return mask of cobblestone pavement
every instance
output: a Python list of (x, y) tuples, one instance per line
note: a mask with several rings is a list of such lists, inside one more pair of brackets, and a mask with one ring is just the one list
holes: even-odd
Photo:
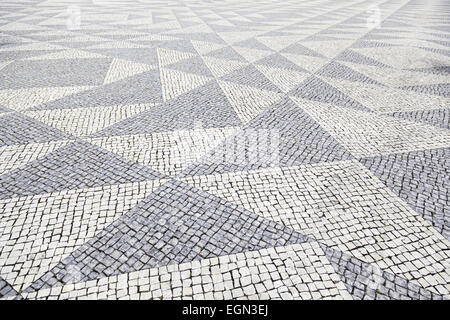
[(450, 2), (418, 0), (257, 0), (153, 0), (2, 0), (0, 10), (0, 299), (450, 299)]

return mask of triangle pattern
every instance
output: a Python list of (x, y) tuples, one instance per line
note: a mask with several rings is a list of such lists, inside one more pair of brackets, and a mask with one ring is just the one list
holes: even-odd
[(103, 84), (107, 84), (124, 79), (131, 76), (151, 70), (156, 68), (149, 65), (120, 59), (114, 59), (111, 63), (110, 68), (107, 73)]
[(272, 91), (279, 92), (279, 89), (274, 85), (256, 68), (252, 65), (242, 68), (222, 77), (221, 76), (221, 80), (226, 81), (237, 83), (242, 85), (256, 87), (259, 89), (268, 90)]
[[(450, 226), (446, 223), (450, 216), (449, 212), (445, 209), (446, 205), (446, 195), (447, 191), (444, 185), (440, 185), (439, 181), (445, 180), (449, 173), (448, 164), (448, 157), (450, 153), (450, 148), (446, 147), (435, 149), (393, 154), (374, 157), (361, 158), (360, 162), (364, 165), (388, 187), (397, 195), (401, 198), (440, 233), (448, 240), (450, 239)], [(386, 167), (395, 169), (388, 173), (385, 169)], [(433, 184), (433, 188), (426, 187)]]
[(235, 46), (231, 47), (235, 50), (248, 61), (252, 63), (263, 58), (268, 56), (272, 54), (272, 51), (263, 50), (248, 48), (241, 47)]
[(230, 46), (212, 51), (205, 55), (208, 57), (212, 57), (217, 59), (221, 59), (230, 61), (235, 61), (245, 63), (247, 62), (247, 60), (239, 54)]
[(314, 101), (329, 103), (336, 105), (370, 112), (371, 110), (362, 105), (357, 101), (346, 95), (340, 91), (329, 84), (314, 76), (310, 76), (310, 77), (297, 87), (290, 92), (289, 94), (293, 96)]
[(328, 59), (324, 58), (317, 57), (311, 56), (299, 55), (288, 53), (282, 53), (282, 57), (283, 56), (293, 63), (299, 67), (308, 71), (312, 73), (316, 72), (318, 70), (327, 63)]
[(0, 4), (0, 268), (0, 299), (194, 299), (198, 300), (335, 299), (450, 299), (447, 246), (450, 240), (448, 194), (450, 138), (450, 25), (447, 18), (450, 5), (444, 1), (380, 1), (368, 4), (349, 1), (252, 1), (134, 1), (86, 0), (81, 2), (52, 0), (26, 0)]
[[(249, 122), (243, 129), (228, 137), (205, 156), (185, 169), (181, 175), (183, 177), (196, 176), (215, 175), (233, 172), (237, 173), (273, 167), (287, 167), (325, 162), (340, 161), (353, 159), (352, 155), (317, 122), (287, 97), (279, 100)], [(241, 138), (245, 136), (245, 142)], [(253, 153), (257, 153), (256, 158)]]
[(279, 88), (282, 92), (287, 93), (293, 89), (306, 79), (309, 75), (308, 73), (300, 72), (292, 70), (275, 68), (263, 65), (256, 65), (255, 67), (268, 79)]
[(0, 117), (0, 145), (3, 146), (17, 145), (33, 143), (40, 143), (59, 140), (71, 139), (71, 136), (64, 133), (56, 129), (49, 127), (42, 123), (32, 119), (22, 114), (12, 112), (10, 113), (2, 114)]
[[(151, 70), (95, 88), (78, 93), (31, 108), (28, 110), (61, 109), (92, 107), (99, 107), (116, 105), (121, 104), (127, 105), (142, 104), (147, 104), (151, 103), (156, 104), (162, 102), (162, 93), (159, 70)], [(129, 83), (134, 83), (133, 86), (126, 85)], [(79, 101), (89, 101), (82, 103)]]
[(169, 64), (166, 68), (174, 70), (181, 71), (186, 73), (190, 73), (202, 76), (206, 76), (213, 77), (213, 75), (209, 69), (206, 65), (204, 61), (200, 56), (197, 56), (192, 58), (180, 61), (180, 62), (170, 65)]
[[(194, 89), (162, 104), (154, 107), (135, 116), (124, 120), (95, 134), (96, 137), (115, 135), (124, 135), (161, 132), (175, 130), (195, 129), (196, 124), (200, 124), (204, 128), (235, 126), (241, 125), (241, 121), (216, 82), (212, 81), (196, 89)], [(210, 97), (203, 94), (205, 90), (211, 93)]]
[(194, 57), (194, 55), (190, 53), (173, 50), (163, 49), (158, 49), (158, 57), (160, 66), (163, 67), (168, 65), (173, 64), (182, 60)]
[(201, 55), (203, 55), (207, 54), (212, 51), (223, 48), (226, 45), (222, 44), (219, 44), (211, 42), (199, 41), (191, 40), (192, 45), (193, 45), (197, 52)]
[[(90, 272), (82, 276), (81, 281), (91, 280), (104, 276), (146, 269), (159, 266), (163, 266), (258, 249), (309, 241), (307, 237), (269, 220), (264, 219), (222, 199), (213, 196), (180, 182), (171, 180), (141, 202), (134, 208), (60, 263), (29, 287), (34, 290), (48, 287), (48, 282), (64, 284), (74, 282), (70, 267), (76, 265), (79, 270), (86, 269), (88, 260)], [(205, 224), (212, 227), (213, 233), (206, 235), (201, 232), (202, 228)], [(164, 208), (157, 205), (165, 199), (173, 199)], [(92, 251), (89, 258), (85, 251)], [(133, 249), (129, 250), (132, 242)]]
[(444, 109), (420, 110), (416, 111), (402, 112), (395, 112), (389, 115), (399, 119), (402, 119), (415, 122), (428, 124), (434, 126), (442, 128), (450, 129), (450, 109)]
[(327, 258), (340, 278), (343, 282), (354, 300), (361, 300), (365, 299), (370, 300), (388, 300), (433, 299), (441, 300), (443, 297), (420, 286), (408, 280), (389, 272), (384, 271), (377, 266), (360, 260), (350, 255), (329, 247), (322, 246)]
[(213, 78), (172, 70), (163, 68), (161, 70), (161, 80), (162, 86), (163, 100), (166, 101), (176, 97), (191, 90), (201, 86), (205, 84)]
[(49, 103), (52, 101), (58, 100), (68, 96), (92, 89), (94, 88), (91, 86), (84, 86), (80, 87), (59, 87), (35, 88), (13, 89), (0, 90), (0, 103), (16, 111), (21, 111), (43, 104)]
[(224, 81), (219, 81), (220, 86), (243, 123), (247, 123), (263, 111), (272, 104), (281, 98), (281, 94), (264, 90)]
[[(441, 148), (447, 146), (450, 137), (450, 133), (446, 130), (422, 124), (395, 119), (390, 117), (377, 114), (349, 108), (344, 108), (330, 104), (303, 100), (293, 97), (292, 99), (323, 127), (353, 155), (358, 158), (419, 150), (433, 148)], [(352, 128), (345, 130), (343, 128)]]
[(295, 43), (282, 50), (281, 52), (285, 53), (289, 53), (299, 55), (304, 55), (321, 58), (325, 58), (325, 56), (315, 51), (304, 46), (299, 43)]
[(224, 60), (206, 56), (204, 56), (203, 59), (205, 63), (206, 64), (213, 75), (218, 78), (223, 76), (232, 72), (248, 65), (248, 63), (240, 62), (236, 61)]
[(47, 125), (55, 128), (67, 134), (79, 137), (88, 136), (109, 126), (115, 123), (140, 113), (153, 107), (153, 104), (139, 104), (137, 105), (123, 105), (103, 107), (62, 109), (54, 109), (24, 112), (27, 116)]
[[(111, 223), (119, 218), (158, 187), (163, 181), (156, 180), (77, 190), (72, 190), (64, 194), (58, 192), (36, 196), (31, 199), (27, 197), (15, 198), (13, 203), (27, 202), (28, 208), (17, 207), (4, 213), (13, 223), (14, 227), (22, 231), (18, 233), (16, 238), (8, 239), (7, 244), (8, 248), (21, 252), (9, 261), (21, 266), (19, 276), (15, 279), (11, 273), (7, 273), (3, 270), (4, 277), (12, 282), (18, 291), (22, 291), (54, 267), (64, 258), (73, 251), (92, 238)], [(38, 241), (45, 235), (53, 235), (48, 239), (49, 245), (43, 246), (40, 255), (33, 254), (32, 247), (26, 243)], [(50, 202), (51, 217), (38, 209), (44, 202)], [(22, 229), (20, 217), (27, 215), (27, 222), (32, 225)], [(70, 222), (80, 228), (68, 228), (60, 227)], [(7, 256), (7, 250), (0, 250), (0, 256)], [(55, 223), (48, 223), (50, 218)], [(87, 206), (91, 210), (86, 210)]]
[(351, 68), (336, 62), (331, 62), (325, 66), (316, 73), (318, 76), (329, 77), (337, 79), (342, 79), (350, 81), (357, 82), (365, 83), (375, 85), (379, 85), (383, 86), (384, 85), (352, 69)]
[[(163, 178), (162, 175), (135, 163), (131, 163), (113, 154), (85, 142), (78, 141), (60, 148), (42, 158), (29, 162), (26, 166), (10, 171), (0, 176), (0, 188), (2, 192), (1, 199), (24, 196), (36, 195), (70, 189), (79, 189), (137, 181), (153, 180)], [(66, 166), (57, 166), (62, 159)]]
[(309, 72), (309, 71), (290, 60), (278, 53), (275, 53), (271, 55), (256, 62), (255, 61), (255, 65), (260, 65), (277, 68), (281, 69), (285, 69), (297, 71), (302, 72)]

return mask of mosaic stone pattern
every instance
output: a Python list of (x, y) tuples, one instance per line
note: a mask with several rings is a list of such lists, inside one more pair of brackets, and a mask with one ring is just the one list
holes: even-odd
[(450, 88), (450, 3), (443, 1), (378, 0), (374, 1), (170, 0), (161, 2), (130, 0), (3, 0), (0, 9), (0, 300), (49, 299), (250, 299), (441, 300), (450, 298)]

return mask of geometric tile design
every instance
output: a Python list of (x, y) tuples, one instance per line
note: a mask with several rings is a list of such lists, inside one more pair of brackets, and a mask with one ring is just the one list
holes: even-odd
[[(287, 166), (344, 160), (352, 159), (352, 155), (315, 121), (311, 117), (288, 98), (284, 98), (271, 106), (265, 111), (251, 121), (241, 130), (235, 131), (214, 148), (183, 171), (181, 175), (185, 176), (196, 175), (204, 175), (216, 173), (223, 173), (233, 171), (242, 171), (253, 170), (267, 167), (271, 165), (282, 166)], [(278, 134), (277, 143), (278, 156), (274, 164), (269, 157), (267, 158), (261, 156), (252, 161), (252, 152), (265, 148), (267, 143), (263, 136), (252, 139), (247, 148), (236, 148), (241, 136), (252, 137), (260, 127)], [(233, 150), (232, 154), (224, 155), (224, 150)]]
[[(445, 263), (435, 259), (432, 254), (441, 247), (446, 247), (448, 242), (383, 184), (360, 164), (353, 161), (329, 163), (286, 168), (264, 169), (252, 171), (189, 177), (183, 178), (184, 181), (207, 192), (235, 203), (266, 218), (275, 221), (337, 249), (346, 252), (368, 263), (375, 263), (385, 270), (415, 281), (427, 289), (435, 287), (435, 292), (448, 295), (446, 284), (448, 273)], [(432, 263), (432, 268), (423, 263), (412, 264), (406, 257), (411, 257)], [(450, 257), (448, 252), (442, 252), (447, 262)], [(364, 197), (366, 201), (358, 202), (359, 197)], [(420, 250), (426, 246), (425, 252)], [(416, 248), (417, 243), (422, 244)]]
[(82, 141), (78, 141), (62, 147), (43, 157), (30, 162), (24, 166), (8, 172), (0, 176), (1, 199), (23, 196), (35, 195), (69, 189), (75, 189), (137, 181), (154, 180), (164, 176), (135, 163), (128, 162), (120, 157)]
[(379, 113), (410, 111), (431, 109), (444, 108), (450, 106), (450, 99), (442, 97), (412, 92), (406, 93), (404, 90), (395, 88), (379, 88), (381, 87), (369, 84), (363, 84), (359, 82), (348, 82), (342, 79), (334, 80), (327, 78), (327, 81), (343, 92), (361, 103), (368, 108)]
[(23, 113), (29, 117), (46, 124), (51, 127), (56, 128), (65, 133), (80, 137), (84, 136), (88, 136), (102, 129), (120, 121), (128, 118), (154, 107), (154, 104), (140, 104), (136, 105), (122, 105), (103, 107), (82, 108), (68, 109), (57, 109), (33, 111), (24, 111)]
[(5, 89), (15, 89), (35, 87), (41, 87), (90, 86), (103, 84), (102, 83), (111, 62), (110, 59), (53, 59), (51, 60), (28, 60), (16, 61), (3, 68), (0, 72), (1, 73), (2, 81), (0, 88)]
[(248, 123), (252, 119), (263, 111), (272, 104), (281, 98), (281, 95), (264, 90), (247, 86), (236, 84), (230, 82), (220, 81), (219, 84), (239, 117), (244, 124)]
[(336, 62), (332, 62), (325, 66), (315, 74), (325, 77), (330, 77), (338, 79), (342, 79), (356, 82), (360, 83), (377, 84), (379, 85), (379, 83), (360, 73), (350, 68)]
[(328, 84), (317, 77), (312, 76), (306, 80), (300, 86), (288, 93), (291, 95), (300, 98), (319, 102), (330, 103), (336, 105), (355, 109), (365, 111), (369, 111), (371, 110), (362, 105), (357, 101), (346, 95), (337, 89)]
[(0, 175), (12, 169), (18, 168), (25, 165), (31, 161), (35, 160), (48, 154), (59, 148), (72, 142), (71, 140), (64, 140), (60, 141), (54, 141), (42, 143), (32, 143), (15, 145), (5, 146), (0, 147)]
[(9, 283), (4, 280), (1, 277), (0, 280), (0, 300), (5, 300), (9, 298), (15, 299), (14, 298), (18, 295), (17, 291), (12, 288), (9, 284)]
[(30, 108), (30, 110), (59, 109), (93, 107), (104, 106), (123, 105), (152, 104), (161, 103), (162, 99), (161, 86), (159, 76), (159, 71), (151, 70), (146, 72), (140, 73), (115, 82), (109, 83), (103, 86), (96, 87), (90, 90), (86, 90), (54, 101), (44, 103), (41, 105)]
[(130, 76), (147, 71), (153, 69), (153, 67), (149, 65), (145, 64), (141, 64), (130, 61), (118, 59), (114, 59), (111, 63), (110, 67), (104, 79), (104, 84), (107, 84), (124, 79)]
[(330, 248), (325, 246), (324, 251), (335, 271), (340, 277), (354, 300), (410, 300), (414, 299), (426, 300), (433, 299), (442, 300), (443, 296), (429, 291), (414, 283), (391, 273), (382, 270), (375, 265), (366, 263), (352, 256)]
[(4, 231), (15, 230), (10, 238), (2, 237), (4, 245), (0, 251), (0, 259), (1, 263), (0, 274), (14, 287), (18, 290), (22, 290), (29, 286), (33, 281), (48, 271), (62, 259), (94, 236), (100, 231), (134, 206), (142, 199), (159, 186), (159, 180), (91, 188), (68, 190), (34, 196), (30, 196), (1, 200), (0, 205), (3, 213), (0, 219)]
[(303, 110), (296, 105), (292, 100), (286, 98), (271, 106), (267, 111), (261, 114), (251, 122), (249, 123), (248, 128), (252, 129), (263, 128), (274, 130), (279, 132), (279, 153), (280, 165), (287, 166), (316, 163), (317, 162), (328, 162), (340, 160), (347, 160), (352, 158), (351, 154)]
[(428, 149), (445, 147), (450, 144), (450, 131), (423, 124), (401, 120), (394, 118), (367, 112), (347, 108), (343, 108), (331, 104), (319, 103), (311, 101), (303, 100), (291, 97), (294, 101), (329, 132), (338, 141), (345, 146), (354, 157), (363, 157)]
[[(122, 135), (161, 132), (176, 130), (194, 129), (199, 122), (203, 128), (208, 128), (235, 126), (242, 125), (236, 113), (217, 83), (213, 82), (209, 82), (203, 86), (181, 95), (176, 98), (154, 107), (135, 116), (126, 119), (102, 130), (93, 135), (97, 137), (103, 136)], [(209, 97), (204, 94), (204, 91), (212, 93)]]
[[(169, 181), (122, 217), (106, 228), (93, 239), (71, 254), (30, 287), (35, 290), (52, 285), (91, 280), (106, 276), (176, 263), (179, 263), (265, 248), (305, 242), (308, 238), (291, 230), (213, 196), (190, 187), (181, 182)], [(167, 198), (174, 199), (171, 203), (166, 203)], [(78, 274), (73, 273), (74, 269), (79, 270)]]
[(0, 115), (0, 145), (4, 146), (23, 145), (33, 143), (42, 143), (59, 140), (73, 139), (73, 137), (62, 132), (56, 129), (54, 129), (38, 121), (32, 119), (20, 113), (11, 112)]
[(277, 86), (285, 93), (289, 92), (302, 82), (308, 77), (308, 73), (300, 72), (292, 70), (288, 70), (279, 68), (275, 68), (267, 66), (261, 65), (256, 65), (256, 68), (260, 71), (271, 81)]
[(163, 97), (164, 101), (170, 100), (182, 94), (190, 91), (195, 88), (199, 87), (205, 84), (213, 78), (210, 78), (190, 73), (186, 73), (167, 69), (161, 69), (161, 77)]
[(403, 119), (420, 123), (423, 123), (442, 128), (450, 129), (450, 109), (434, 109), (432, 110), (423, 110), (407, 112), (396, 112), (388, 115), (392, 116), (396, 118)]
[(441, 1), (376, 0), (372, 1), (344, 0), (323, 2), (275, 0), (237, 1), (104, 1), (31, 0), (0, 3), (0, 246), (0, 299), (450, 299), (449, 161), (450, 155), (450, 37), (448, 23), (449, 2)]
[(227, 82), (232, 82), (240, 85), (252, 87), (263, 90), (268, 91), (272, 91), (279, 92), (280, 90), (261, 73), (258, 69), (251, 65), (250, 66), (242, 68), (238, 70), (226, 75), (220, 78), (221, 80)]
[[(237, 127), (226, 127), (222, 128), (183, 130), (148, 134), (126, 135), (90, 139), (91, 143), (117, 154), (124, 158), (170, 176), (175, 176), (192, 163), (199, 159), (223, 140), (237, 131)], [(161, 153), (166, 156), (160, 157)]]
[(111, 300), (120, 299), (272, 299), (351, 299), (343, 284), (337, 276), (317, 243), (305, 243), (247, 252), (162, 267), (142, 270), (80, 283), (44, 289), (24, 294), (26, 299), (107, 299)]
[(435, 149), (405, 153), (387, 155), (378, 157), (361, 159), (360, 161), (393, 191), (401, 198), (405, 200), (408, 204), (426, 220), (430, 222), (443, 236), (450, 240), (450, 208), (448, 204), (450, 185), (450, 148), (445, 148), (441, 149)]

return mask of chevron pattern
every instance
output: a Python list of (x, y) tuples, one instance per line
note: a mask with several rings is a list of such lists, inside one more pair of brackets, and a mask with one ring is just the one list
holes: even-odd
[(2, 0), (0, 10), (0, 299), (450, 299), (450, 2), (443, 0), (312, 0), (163, 0)]

